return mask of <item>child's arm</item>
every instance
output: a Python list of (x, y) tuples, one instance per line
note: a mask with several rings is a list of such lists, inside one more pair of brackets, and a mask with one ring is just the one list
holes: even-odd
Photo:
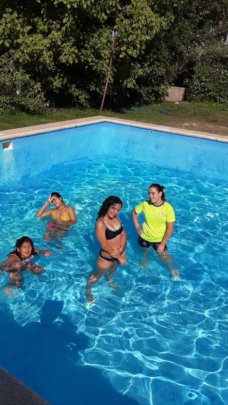
[(0, 266), (0, 270), (5, 271), (7, 271), (18, 270), (22, 265), (16, 256), (17, 255), (11, 254)]
[(45, 256), (49, 256), (53, 253), (49, 250), (47, 250), (35, 249), (36, 254), (43, 254)]
[(33, 274), (39, 274), (44, 272), (44, 269), (40, 266), (37, 265), (33, 263), (29, 263), (27, 264), (26, 265), (26, 269), (30, 270)]

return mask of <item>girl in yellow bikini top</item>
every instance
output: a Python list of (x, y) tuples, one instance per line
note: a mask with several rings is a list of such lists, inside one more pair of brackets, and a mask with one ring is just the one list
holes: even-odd
[[(56, 192), (52, 192), (51, 194), (40, 209), (36, 212), (35, 216), (38, 217), (42, 217), (51, 216), (52, 220), (57, 223), (61, 221), (66, 223), (66, 225), (70, 225), (76, 223), (76, 216), (73, 208), (65, 205), (61, 195), (60, 194)], [(51, 203), (53, 204), (55, 208), (53, 209), (47, 209), (48, 207)]]
[(56, 220), (60, 220), (65, 222), (69, 222), (71, 219), (69, 215), (66, 211), (61, 212), (63, 213), (58, 213), (58, 210), (53, 210), (51, 214), (51, 218), (55, 221)]

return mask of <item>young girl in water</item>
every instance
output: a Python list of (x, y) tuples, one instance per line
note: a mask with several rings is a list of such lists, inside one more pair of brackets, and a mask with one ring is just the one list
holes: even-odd
[(41, 274), (44, 270), (43, 268), (33, 263), (31, 263), (31, 259), (39, 254), (42, 254), (46, 256), (50, 256), (51, 252), (47, 250), (41, 250), (35, 248), (32, 240), (28, 236), (23, 236), (16, 241), (15, 250), (9, 253), (7, 258), (0, 266), (0, 270), (7, 272), (11, 283), (11, 285), (19, 287), (22, 285), (22, 279), (21, 272), (25, 270), (30, 270), (34, 274)]
[[(41, 208), (36, 212), (35, 217), (45, 217), (50, 216), (51, 220), (47, 222), (47, 226), (44, 235), (44, 240), (49, 240), (54, 237), (59, 240), (64, 236), (71, 225), (76, 223), (76, 216), (73, 208), (69, 206), (65, 205), (62, 196), (57, 192), (52, 192), (51, 194)], [(47, 209), (51, 202), (54, 206), (54, 209)]]

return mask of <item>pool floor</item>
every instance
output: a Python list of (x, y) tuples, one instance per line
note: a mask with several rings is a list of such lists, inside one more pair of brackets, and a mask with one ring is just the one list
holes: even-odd
[[(5, 187), (1, 192), (0, 215), (3, 221), (0, 255), (1, 263), (13, 247), (17, 238), (25, 233), (34, 240), (37, 247), (52, 249), (52, 257), (39, 259), (39, 264), (45, 267), (46, 272), (38, 277), (29, 274), (25, 275), (22, 289), (14, 290), (10, 298), (2, 292), (0, 299), (1, 323), (0, 346), (0, 364), (53, 405), (100, 404), (117, 404), (227, 404), (227, 283), (226, 224), (224, 220), (227, 212), (227, 188), (224, 182), (199, 178), (189, 174), (151, 166), (151, 162), (132, 162), (120, 157), (106, 159), (101, 156), (95, 159), (84, 158), (53, 167), (42, 174), (23, 179), (20, 183)], [(144, 258), (137, 242), (137, 236), (130, 217), (130, 210), (139, 202), (146, 198), (147, 187), (153, 180), (166, 186), (167, 200), (174, 206), (177, 219), (174, 233), (168, 245), (169, 251), (180, 274), (179, 280), (173, 282), (167, 270), (152, 251)], [(95, 304), (88, 304), (85, 299), (86, 278), (94, 268), (99, 247), (94, 234), (94, 228), (97, 212), (102, 202), (108, 195), (118, 195), (124, 203), (120, 218), (127, 233), (127, 266), (117, 268), (115, 278), (119, 289), (111, 290), (103, 278), (94, 288)], [(34, 214), (52, 190), (62, 194), (66, 203), (72, 205), (77, 213), (78, 221), (63, 240), (61, 246), (53, 242), (44, 242), (42, 236), (46, 221), (34, 218)], [(5, 274), (0, 280), (2, 290), (7, 280)]]

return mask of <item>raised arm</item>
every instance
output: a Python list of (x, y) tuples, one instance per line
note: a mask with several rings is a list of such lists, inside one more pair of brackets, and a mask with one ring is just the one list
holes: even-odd
[(53, 253), (49, 250), (45, 250), (39, 249), (36, 248), (35, 250), (36, 254), (43, 254), (45, 256), (49, 256)]
[(48, 206), (49, 206), (52, 201), (52, 197), (50, 195), (48, 198), (40, 209), (35, 213), (35, 217), (45, 217), (51, 215), (51, 212), (54, 210), (52, 209), (46, 210)]

